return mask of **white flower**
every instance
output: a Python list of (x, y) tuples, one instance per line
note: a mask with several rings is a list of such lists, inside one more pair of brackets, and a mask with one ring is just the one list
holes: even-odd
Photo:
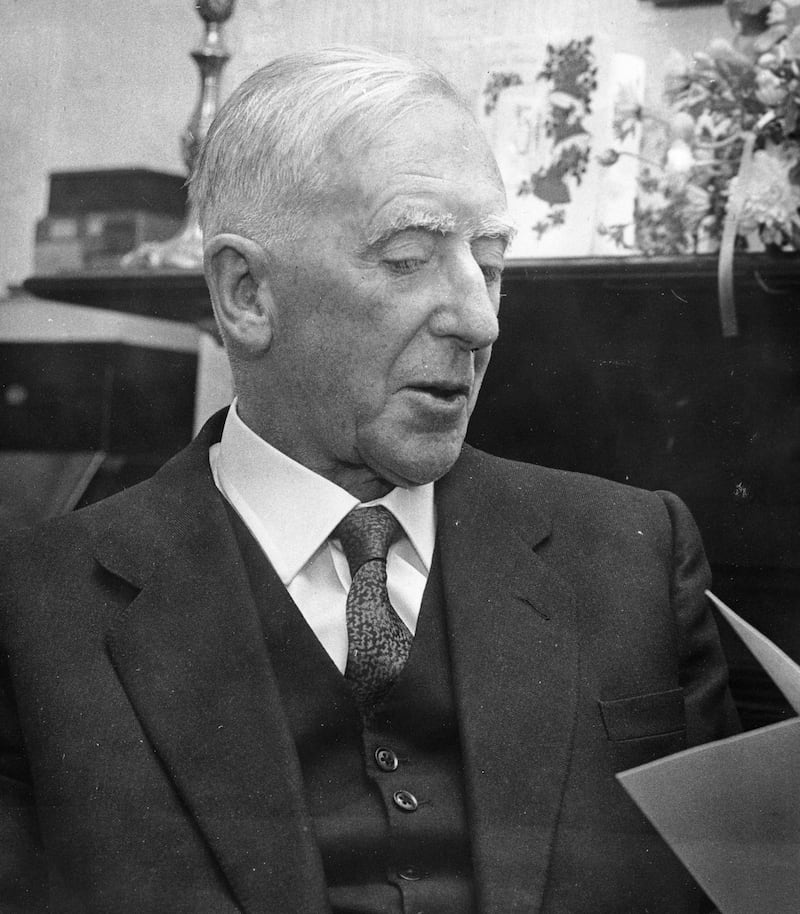
[[(763, 226), (770, 230), (781, 229), (789, 233), (793, 224), (800, 225), (800, 187), (790, 180), (789, 173), (797, 163), (797, 158), (782, 147), (771, 145), (754, 153), (747, 186), (743, 188), (745, 195), (740, 214), (740, 230), (743, 234)], [(729, 200), (739, 191), (740, 176), (731, 180)]]
[(666, 159), (666, 169), (667, 173), (679, 175), (689, 174), (695, 163), (694, 156), (690, 146), (685, 140), (679, 139), (675, 139), (672, 143), (667, 152)]
[(776, 0), (771, 5), (768, 13), (767, 22), (771, 25), (782, 23), (786, 20), (787, 12), (787, 6), (780, 0)]
[(775, 67), (780, 63), (780, 59), (773, 50), (771, 50), (760, 55), (757, 61), (757, 65), (765, 69)]
[(774, 107), (780, 105), (785, 99), (787, 94), (787, 90), (783, 80), (770, 70), (766, 69), (759, 69), (756, 74), (756, 97), (765, 105)]
[(800, 0), (773, 0), (768, 13), (767, 22), (771, 25), (785, 22), (788, 16), (788, 11), (794, 9), (800, 8)]
[(768, 27), (765, 32), (761, 33), (756, 41), (756, 47), (763, 50), (767, 50), (769, 46), (776, 43), (794, 31), (800, 23), (800, 0), (774, 0), (771, 5), (767, 17)]
[(693, 152), (689, 144), (681, 139), (673, 140), (666, 153), (664, 164), (664, 177), (665, 187), (672, 193), (683, 191), (689, 182), (696, 163)]

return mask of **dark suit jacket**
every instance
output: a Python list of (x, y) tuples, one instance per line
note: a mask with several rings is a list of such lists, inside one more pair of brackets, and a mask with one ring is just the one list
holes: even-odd
[[(210, 475), (207, 452), (222, 427), (217, 415), (194, 443), (145, 484), (6, 543), (0, 602), (0, 911), (124, 912), (320, 914), (328, 908), (321, 864), (313, 839), (296, 755), (280, 706), (256, 612), (225, 508)], [(456, 466), (436, 487), (438, 530), (476, 875), (482, 912), (560, 914), (689, 911), (687, 876), (613, 779), (613, 772), (727, 733), (734, 726), (716, 630), (701, 594), (709, 578), (695, 526), (675, 497), (638, 491), (597, 479), (503, 461), (466, 448)]]

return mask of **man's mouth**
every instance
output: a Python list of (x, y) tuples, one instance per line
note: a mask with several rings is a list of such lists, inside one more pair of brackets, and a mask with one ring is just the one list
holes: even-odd
[(453, 403), (470, 395), (471, 385), (452, 382), (436, 382), (413, 385), (409, 385), (409, 389), (413, 391), (425, 394), (445, 403)]

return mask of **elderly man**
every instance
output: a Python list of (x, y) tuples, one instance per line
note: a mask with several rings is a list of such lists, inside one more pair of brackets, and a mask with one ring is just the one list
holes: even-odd
[(679, 500), (587, 477), (507, 462), (462, 445), (497, 331), (501, 273), (510, 227), (497, 166), (467, 107), (440, 74), (418, 63), (366, 51), (334, 49), (280, 58), (247, 79), (222, 109), (207, 137), (191, 186), (204, 228), (206, 275), (235, 380), (236, 401), (149, 482), (5, 544), (0, 627), (0, 907), (3, 911), (318, 914), (337, 912), (608, 914), (699, 911), (698, 893), (686, 873), (614, 781), (614, 772), (729, 733), (735, 725), (714, 623), (702, 596), (708, 574), (696, 528)]

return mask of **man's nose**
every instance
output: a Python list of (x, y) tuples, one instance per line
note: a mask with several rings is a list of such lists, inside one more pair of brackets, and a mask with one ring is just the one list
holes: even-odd
[(441, 274), (442, 287), (440, 291), (441, 299), (431, 322), (434, 335), (455, 337), (465, 349), (480, 349), (492, 345), (498, 337), (499, 330), (498, 317), (499, 289), (495, 290), (489, 285), (481, 267), (469, 252), (464, 256), (456, 257)]

